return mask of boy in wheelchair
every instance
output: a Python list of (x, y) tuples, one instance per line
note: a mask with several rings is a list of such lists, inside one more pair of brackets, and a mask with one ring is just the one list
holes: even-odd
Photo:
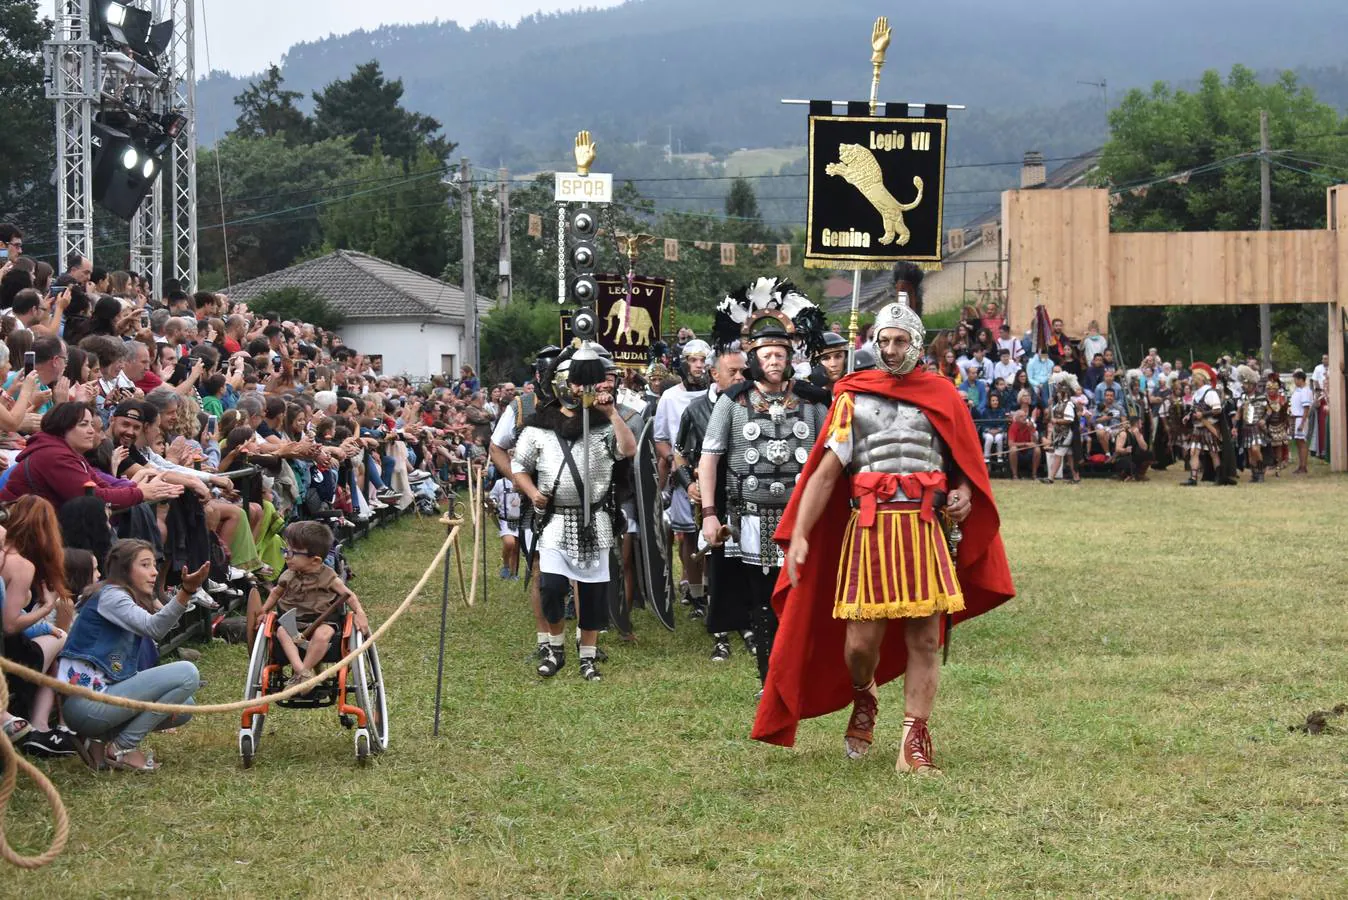
[(284, 531), (286, 568), (260, 610), (263, 617), (274, 608), (282, 618), (293, 609), (298, 637), (293, 636), (287, 628), (277, 628), (276, 638), (293, 672), (285, 687), (289, 687), (313, 676), (315, 668), (325, 657), (334, 638), (341, 633), (345, 611), (349, 609), (353, 617), (353, 625), (364, 635), (370, 635), (368, 621), (357, 597), (325, 561), (333, 545), (333, 534), (327, 526), (318, 521), (301, 521), (290, 524)]

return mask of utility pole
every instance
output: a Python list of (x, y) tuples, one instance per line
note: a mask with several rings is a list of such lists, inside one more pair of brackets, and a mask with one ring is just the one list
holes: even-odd
[(460, 161), (459, 180), (463, 243), (462, 259), (463, 265), (462, 287), (465, 305), (464, 330), (464, 352), (466, 363), (480, 379), (479, 364), (479, 324), (474, 282), (475, 250), (474, 245), (473, 198), (470, 161), (466, 156)]
[(498, 308), (509, 304), (512, 290), (511, 251), (511, 219), (509, 193), (509, 174), (507, 168), (499, 168), (498, 173), (498, 235), (499, 257)]
[[(1267, 110), (1260, 110), (1260, 188), (1261, 192), (1260, 231), (1271, 231), (1271, 177), (1270, 152)], [(1269, 302), (1261, 302), (1259, 306), (1259, 323), (1261, 347), (1261, 362), (1264, 369), (1272, 369), (1271, 308)]]

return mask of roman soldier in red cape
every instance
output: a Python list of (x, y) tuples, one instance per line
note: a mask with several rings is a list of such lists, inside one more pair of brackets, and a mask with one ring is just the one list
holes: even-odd
[(974, 424), (956, 389), (947, 379), (917, 369), (926, 335), (920, 318), (900, 292), (899, 301), (882, 308), (875, 323), (877, 368), (845, 376), (835, 386), (833, 408), (800, 477), (805, 490), (795, 492), (775, 534), (786, 560), (772, 599), (781, 624), (752, 734), (753, 738), (791, 747), (800, 719), (823, 715), (854, 704), (844, 741), (849, 758), (864, 756), (874, 740), (879, 685), (905, 675), (903, 728), (897, 770), (937, 775), (927, 723), (937, 693), (942, 617), (957, 622), (985, 612), (1015, 595), (999, 528), (999, 520)]

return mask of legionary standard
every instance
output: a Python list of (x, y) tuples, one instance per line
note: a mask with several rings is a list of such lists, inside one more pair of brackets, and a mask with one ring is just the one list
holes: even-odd
[(869, 116), (866, 102), (848, 104), (846, 115), (835, 115), (831, 101), (810, 102), (808, 149), (809, 158), (806, 266), (824, 268), (885, 269), (902, 259), (937, 268), (941, 259), (943, 192), (947, 122), (945, 106), (928, 105), (912, 116), (906, 104), (884, 104), (884, 116)]

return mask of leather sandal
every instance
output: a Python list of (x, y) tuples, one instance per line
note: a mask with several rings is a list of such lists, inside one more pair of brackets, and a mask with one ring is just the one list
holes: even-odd
[(125, 749), (119, 747), (114, 743), (106, 746), (104, 752), (106, 766), (110, 769), (140, 773), (153, 773), (161, 767), (154, 759), (152, 751), (142, 751), (145, 761), (143, 765), (135, 765), (125, 761), (124, 757), (136, 751), (137, 748)]
[(910, 774), (938, 776), (944, 774), (932, 761), (932, 743), (926, 719), (908, 716), (904, 720), (900, 754), (896, 762), (896, 771), (902, 774)]
[[(860, 759), (867, 753), (874, 740), (874, 732), (878, 710), (877, 685), (873, 682), (863, 687), (853, 686), (854, 696), (853, 710), (845, 734), (845, 752), (849, 759)], [(865, 746), (860, 749), (855, 748), (849, 741), (863, 742)]]

